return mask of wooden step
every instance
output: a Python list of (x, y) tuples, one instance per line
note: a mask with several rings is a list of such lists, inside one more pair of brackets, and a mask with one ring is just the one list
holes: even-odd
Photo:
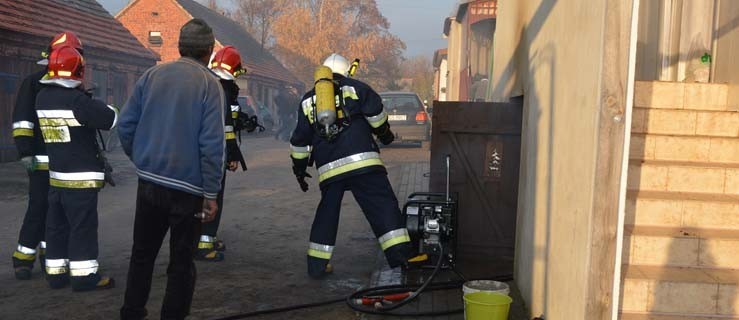
[[(732, 163), (739, 164), (739, 138), (710, 137), (702, 136), (678, 136), (647, 134), (632, 134), (630, 148), (630, 159), (637, 160), (684, 161), (688, 162), (721, 163)], [(737, 122), (737, 128), (739, 131), (739, 122)]]
[(702, 268), (700, 267), (678, 267), (662, 266), (640, 265), (624, 265), (622, 271), (624, 278), (633, 279), (641, 279), (665, 281), (676, 282), (692, 282), (703, 283), (726, 284), (735, 284), (739, 283), (739, 269)]
[(692, 194), (661, 192), (632, 192), (627, 195), (625, 223), (628, 225), (695, 228), (708, 229), (734, 229), (739, 230), (739, 196), (735, 196), (720, 194)]
[(685, 317), (688, 313), (697, 314), (705, 314), (713, 316), (725, 316), (734, 314), (734, 307), (739, 306), (739, 291), (737, 291), (737, 282), (739, 282), (739, 269), (721, 269), (686, 267), (673, 267), (638, 265), (624, 265), (622, 271), (622, 299), (621, 310), (646, 312), (651, 311), (674, 312), (682, 312)]
[(729, 86), (726, 84), (702, 83), (685, 83), (671, 82), (649, 81), (636, 81), (635, 86), (634, 106), (638, 107), (659, 109), (660, 108), (676, 109), (699, 110), (713, 110), (724, 111), (728, 110), (728, 96)]
[[(710, 275), (702, 271), (690, 270), (668, 270), (671, 268), (648, 267), (641, 268), (637, 271), (627, 271), (634, 277), (625, 277), (622, 282), (620, 310), (626, 312), (653, 313), (667, 313), (674, 315), (700, 317), (733, 316), (739, 305), (739, 292), (735, 281), (736, 271), (722, 270), (721, 274)], [(719, 279), (714, 277), (724, 277)]]
[(626, 312), (622, 312), (619, 319), (622, 320), (739, 320), (739, 317), (734, 316), (730, 315), (691, 315), (687, 314), (665, 313), (650, 313)]
[(632, 118), (632, 133), (644, 133), (670, 135), (699, 136), (732, 137), (739, 137), (739, 112), (735, 111), (703, 111), (668, 109), (656, 109), (634, 108)]
[(703, 267), (739, 269), (739, 230), (655, 227), (626, 226), (625, 230), (623, 260), (630, 264), (662, 266)]
[(739, 195), (739, 164), (731, 163), (711, 163), (664, 161), (644, 161), (632, 160), (629, 165), (628, 180), (628, 190), (659, 191)]

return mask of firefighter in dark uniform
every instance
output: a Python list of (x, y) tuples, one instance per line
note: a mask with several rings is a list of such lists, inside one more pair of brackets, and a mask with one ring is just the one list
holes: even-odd
[(117, 109), (87, 95), (82, 86), (84, 75), (84, 61), (79, 52), (72, 47), (66, 46), (54, 50), (49, 57), (48, 74), (40, 82), (46, 84), (37, 95), (36, 110), (40, 126), (49, 157), (49, 196), (46, 231), (47, 248), (46, 265), (47, 280), (52, 288), (63, 288), (71, 281), (74, 291), (82, 291), (111, 288), (115, 285), (112, 278), (101, 276), (98, 271), (98, 215), (97, 208), (98, 192), (104, 185), (105, 174), (96, 139), (96, 129), (109, 130), (115, 126), (118, 115)]
[[(239, 87), (235, 82), (236, 78), (247, 71), (242, 67), (241, 57), (238, 51), (232, 46), (226, 46), (214, 54), (209, 66), (214, 73), (218, 76), (226, 98), (225, 113), (225, 125), (226, 153), (227, 169), (234, 172), (238, 169), (239, 163), (244, 171), (246, 171), (246, 164), (236, 138), (235, 125), (239, 123), (240, 109), (238, 102)], [(221, 190), (217, 196), (218, 212), (214, 220), (203, 224), (200, 239), (195, 257), (196, 260), (217, 262), (224, 260), (225, 243), (216, 237), (222, 214), (226, 175), (224, 173), (221, 183)]]
[[(47, 155), (36, 113), (35, 105), (37, 93), (41, 90), (42, 84), (39, 82), (47, 72), (45, 68), (30, 75), (24, 79), (18, 91), (13, 116), (13, 135), (19, 156), (29, 175), (29, 187), (28, 206), (20, 232), (17, 247), (12, 258), (16, 278), (20, 280), (27, 280), (31, 278), (31, 273), (37, 253), (41, 268), (44, 269), (46, 244), (44, 240), (48, 199), (49, 180), (48, 167), (49, 159)], [(73, 32), (63, 32), (53, 38), (45, 54), (46, 56), (56, 48), (69, 45), (82, 52), (82, 44)], [(37, 63), (44, 66), (48, 64), (46, 57)]]
[(381, 158), (373, 134), (386, 146), (394, 140), (394, 135), (390, 129), (380, 96), (367, 84), (348, 77), (351, 66), (347, 60), (340, 55), (332, 54), (323, 64), (330, 68), (329, 77), (333, 71), (332, 79), (337, 106), (335, 123), (329, 127), (318, 123), (317, 114), (317, 98), (316, 87), (304, 95), (298, 113), (298, 124), (290, 139), (293, 169), (302, 190), (307, 191), (308, 185), (305, 179), (312, 177), (305, 171), (311, 162), (315, 162), (322, 197), (317, 209), (310, 235), (310, 241), (307, 257), (309, 275), (314, 278), (320, 278), (331, 272), (330, 260), (335, 244), (342, 199), (345, 191), (351, 191), (367, 218), (391, 268), (406, 265), (415, 259), (407, 230)]

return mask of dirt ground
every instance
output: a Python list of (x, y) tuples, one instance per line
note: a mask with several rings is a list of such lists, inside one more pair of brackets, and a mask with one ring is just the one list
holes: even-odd
[[(344, 296), (365, 285), (376, 266), (378, 245), (367, 222), (351, 196), (345, 196), (339, 233), (333, 261), (335, 273), (323, 281), (310, 280), (305, 271), (305, 253), (315, 208), (320, 197), (315, 179), (310, 179), (311, 190), (305, 194), (300, 191), (290, 168), (287, 144), (267, 137), (245, 139), (242, 147), (248, 159), (249, 171), (228, 174), (224, 214), (219, 235), (227, 244), (226, 260), (219, 263), (198, 262), (198, 281), (190, 319), (212, 319), (240, 313), (294, 304), (314, 302)], [(37, 266), (34, 270), (33, 280), (17, 281), (12, 274), (11, 256), (17, 242), (17, 235), (26, 207), (27, 180), (19, 163), (0, 164), (0, 206), (4, 223), (0, 224), (0, 271), (0, 319), (116, 319), (122, 302), (131, 247), (136, 185), (137, 180), (133, 166), (119, 151), (109, 157), (114, 166), (118, 187), (105, 187), (99, 198), (99, 224), (100, 263), (102, 272), (115, 278), (118, 284), (115, 289), (100, 292), (74, 293), (70, 289), (52, 290), (48, 288)], [(342, 304), (291, 313), (260, 317), (253, 319), (359, 319), (358, 315)], [(388, 148), (381, 151), (393, 181), (403, 162), (429, 161), (428, 145), (421, 148)], [(152, 291), (148, 306), (150, 319), (158, 319), (164, 290), (169, 249), (166, 240), (156, 264)]]

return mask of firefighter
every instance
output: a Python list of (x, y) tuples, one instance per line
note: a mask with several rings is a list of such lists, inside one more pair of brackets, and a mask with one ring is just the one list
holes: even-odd
[[(18, 244), (12, 259), (16, 278), (20, 280), (26, 280), (30, 278), (37, 252), (40, 265), (44, 270), (46, 244), (44, 240), (45, 224), (47, 210), (49, 182), (48, 165), (49, 161), (46, 151), (36, 113), (35, 106), (36, 97), (42, 86), (39, 82), (46, 73), (46, 68), (30, 75), (24, 79), (19, 89), (13, 114), (13, 135), (20, 158), (29, 175), (29, 195), (28, 206), (20, 232)], [(44, 59), (38, 62), (39, 66), (48, 64), (47, 55), (56, 48), (64, 46), (71, 46), (82, 53), (82, 43), (73, 32), (63, 32), (54, 37), (44, 55)]]
[[(239, 92), (239, 88), (235, 81), (240, 75), (245, 74), (246, 70), (242, 66), (241, 57), (238, 51), (232, 46), (226, 46), (214, 54), (208, 67), (218, 76), (226, 98), (225, 113), (226, 164), (229, 171), (236, 172), (240, 163), (243, 170), (246, 171), (246, 164), (236, 139), (236, 134), (233, 126), (239, 121), (240, 107), (237, 100)], [(217, 238), (217, 232), (220, 224), (225, 186), (226, 175), (224, 172), (221, 184), (221, 189), (217, 197), (218, 211), (215, 220), (203, 224), (195, 260), (217, 262), (223, 260), (226, 247), (222, 240)]]
[(46, 263), (47, 281), (52, 288), (62, 288), (71, 282), (73, 290), (82, 291), (112, 288), (114, 284), (113, 278), (101, 276), (98, 269), (98, 240), (97, 236), (98, 218), (97, 208), (98, 192), (104, 185), (104, 166), (99, 156), (95, 129), (110, 130), (117, 122), (118, 110), (99, 100), (92, 99), (84, 90), (82, 83), (84, 76), (84, 61), (80, 53), (71, 46), (65, 46), (52, 51), (49, 58), (47, 75), (40, 82), (46, 85), (37, 93), (36, 110), (41, 130), (49, 157), (49, 195), (46, 231), (47, 248)]
[[(383, 107), (381, 98), (370, 86), (347, 76), (352, 65), (339, 54), (332, 54), (322, 64), (330, 69), (327, 75), (318, 75), (315, 87), (303, 96), (298, 112), (298, 124), (292, 135), (290, 143), (293, 171), (303, 192), (308, 191), (308, 184), (304, 179), (312, 177), (305, 170), (314, 161), (317, 167), (321, 198), (311, 230), (307, 258), (308, 274), (314, 278), (321, 278), (332, 271), (329, 262), (334, 249), (342, 199), (345, 191), (350, 190), (365, 214), (391, 267), (407, 265), (421, 257), (414, 257), (408, 232), (399, 209), (398, 202), (387, 177), (387, 173), (380, 156), (373, 134), (385, 145), (392, 143), (395, 137), (387, 121), (388, 116)], [(331, 108), (335, 108), (335, 122), (323, 123), (321, 103), (328, 103)], [(329, 84), (328, 89), (334, 89), (326, 98), (324, 87), (318, 92), (319, 85)]]

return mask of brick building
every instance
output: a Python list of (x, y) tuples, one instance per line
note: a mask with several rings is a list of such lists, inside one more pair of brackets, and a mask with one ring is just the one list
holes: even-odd
[(133, 0), (116, 15), (117, 19), (132, 31), (134, 35), (151, 50), (160, 54), (162, 63), (177, 60), (180, 56), (177, 47), (180, 27), (191, 19), (198, 18), (203, 19), (213, 28), (216, 40), (216, 50), (228, 45), (236, 47), (242, 55), (242, 59), (248, 73), (237, 81), (241, 89), (240, 95), (244, 96), (248, 94), (274, 111), (273, 96), (286, 85), (298, 87), (301, 92), (304, 85), (266, 50), (240, 25), (231, 19), (192, 0)]
[(74, 32), (79, 36), (85, 48), (85, 58), (87, 66), (85, 83), (86, 87), (96, 86), (95, 95), (108, 103), (120, 106), (124, 104), (138, 77), (147, 69), (155, 64), (158, 58), (156, 54), (147, 49), (120, 23), (116, 20), (99, 4), (93, 0), (38, 0), (30, 1), (0, 0), (0, 162), (14, 161), (17, 157), (12, 135), (12, 113), (15, 102), (15, 94), (22, 80), (29, 74), (43, 68), (36, 63), (54, 35), (66, 30)]

